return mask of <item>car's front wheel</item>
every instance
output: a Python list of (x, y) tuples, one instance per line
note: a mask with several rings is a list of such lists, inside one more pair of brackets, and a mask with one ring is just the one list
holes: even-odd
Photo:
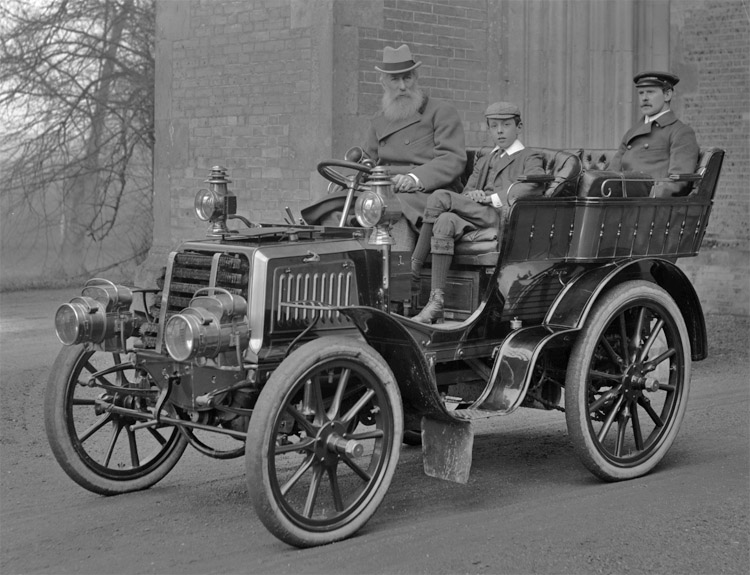
[(277, 537), (293, 546), (306, 547), (325, 544), (351, 536), (367, 522), (381, 503), (393, 477), (399, 456), (403, 429), (402, 405), (399, 390), (392, 372), (382, 356), (363, 342), (342, 337), (324, 337), (308, 343), (296, 350), (276, 369), (263, 388), (251, 418), (246, 449), (247, 478), (250, 496), (261, 521)]

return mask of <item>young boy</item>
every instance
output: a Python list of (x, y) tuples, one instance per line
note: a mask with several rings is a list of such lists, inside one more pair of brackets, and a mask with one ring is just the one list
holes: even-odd
[(539, 175), (544, 173), (542, 156), (534, 150), (525, 148), (518, 138), (522, 128), (520, 110), (514, 103), (498, 102), (490, 105), (485, 112), (488, 130), (496, 145), (495, 149), (477, 163), (463, 193), (459, 194), (445, 190), (437, 190), (430, 195), (424, 214), (422, 227), (411, 259), (413, 295), (419, 291), (419, 275), (428, 253), (432, 252), (432, 273), (430, 298), (424, 309), (412, 319), (424, 323), (443, 322), (444, 291), (456, 241), (470, 231), (485, 228), (503, 228), (509, 207), (519, 197), (541, 195), (544, 189), (542, 185), (518, 183), (508, 192), (510, 187), (520, 175)]

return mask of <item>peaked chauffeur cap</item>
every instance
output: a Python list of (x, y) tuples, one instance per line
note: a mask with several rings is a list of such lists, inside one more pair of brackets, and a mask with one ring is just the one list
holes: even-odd
[(669, 72), (649, 71), (637, 74), (633, 79), (637, 88), (646, 87), (657, 87), (665, 89), (672, 89), (679, 81), (679, 77)]
[(408, 46), (404, 44), (396, 48), (386, 46), (383, 51), (383, 62), (381, 67), (375, 65), (375, 69), (381, 72), (391, 74), (398, 74), (407, 72), (415, 69), (421, 65), (422, 61), (415, 62)]

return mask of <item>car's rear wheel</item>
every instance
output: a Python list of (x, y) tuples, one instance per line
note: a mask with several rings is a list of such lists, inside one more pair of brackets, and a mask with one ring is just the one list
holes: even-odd
[(674, 441), (685, 413), (689, 393), (691, 364), (688, 334), (681, 312), (668, 293), (654, 284), (644, 281), (630, 281), (615, 287), (596, 303), (570, 356), (565, 387), (565, 406), (568, 431), (579, 458), (592, 473), (605, 480), (614, 481), (633, 478), (646, 474), (662, 460)]
[(368, 521), (382, 501), (393, 477), (399, 456), (403, 426), (402, 402), (394, 376), (384, 359), (374, 350), (360, 341), (338, 337), (324, 337), (306, 344), (295, 351), (276, 369), (262, 390), (250, 422), (246, 452), (247, 477), (250, 496), (261, 521), (277, 537), (293, 546), (304, 547), (324, 544), (350, 537)]

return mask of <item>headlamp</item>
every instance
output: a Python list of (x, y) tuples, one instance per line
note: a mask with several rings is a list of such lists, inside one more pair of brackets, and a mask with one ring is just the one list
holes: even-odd
[(58, 339), (65, 345), (74, 345), (87, 342), (100, 343), (116, 335), (122, 335), (125, 339), (134, 333), (134, 316), (129, 310), (132, 300), (132, 291), (128, 288), (103, 279), (95, 278), (86, 283), (80, 296), (72, 298), (70, 302), (60, 306), (55, 315), (55, 328)]
[[(220, 288), (201, 288), (190, 302), (190, 306), (168, 320), (165, 327), (164, 340), (169, 355), (177, 361), (185, 361), (198, 357), (207, 357), (212, 358), (236, 346), (242, 347), (246, 346), (249, 338), (249, 327), (246, 320), (247, 304), (245, 299)], [(215, 290), (213, 295), (196, 295), (201, 291)]]

